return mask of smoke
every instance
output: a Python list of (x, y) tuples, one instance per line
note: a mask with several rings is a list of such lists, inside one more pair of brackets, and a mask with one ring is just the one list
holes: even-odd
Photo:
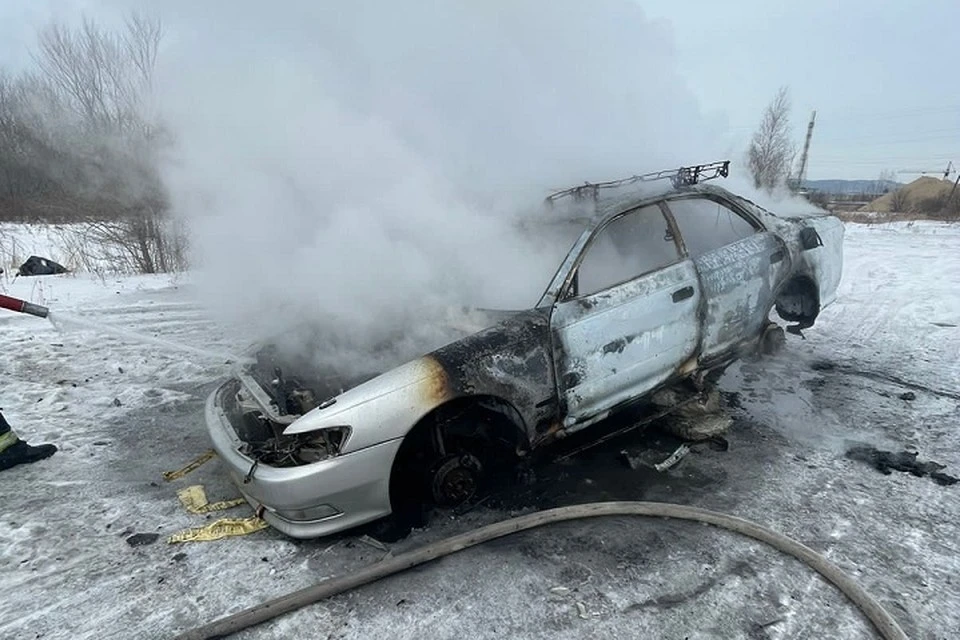
[(633, 0), (403, 3), (366, 1), (343, 3), (228, 1), (165, 3), (166, 39), (157, 76), (158, 108), (177, 143), (165, 161), (164, 178), (175, 212), (189, 222), (203, 297), (225, 316), (260, 332), (277, 332), (304, 320), (319, 320), (343, 343), (362, 349), (400, 335), (410, 354), (437, 346), (450, 336), (433, 329), (450, 306), (529, 307), (535, 303), (574, 238), (542, 231), (521, 235), (517, 226), (552, 188), (729, 157), (721, 138), (723, 123), (703, 115), (676, 66), (669, 24), (651, 22)]

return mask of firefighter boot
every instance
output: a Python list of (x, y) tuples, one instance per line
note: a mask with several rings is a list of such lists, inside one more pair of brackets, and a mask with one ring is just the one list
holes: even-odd
[(51, 444), (32, 446), (19, 439), (0, 413), (0, 471), (22, 464), (35, 462), (50, 457), (57, 451), (57, 447)]

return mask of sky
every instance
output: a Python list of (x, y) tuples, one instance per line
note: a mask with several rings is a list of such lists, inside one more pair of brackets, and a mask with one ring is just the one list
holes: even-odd
[[(876, 178), (881, 171), (935, 170), (960, 160), (960, 98), (955, 71), (960, 47), (954, 33), (960, 21), (960, 4), (954, 0), (897, 1), (878, 3), (872, 0), (769, 2), (763, 0), (709, 1), (642, 0), (636, 3), (642, 12), (657, 23), (665, 58), (649, 59), (650, 48), (635, 65), (641, 73), (652, 65), (668, 65), (699, 103), (700, 111), (721, 133), (731, 153), (742, 153), (767, 103), (781, 84), (789, 87), (793, 105), (792, 121), (796, 142), (800, 146), (812, 111), (817, 111), (808, 167), (808, 178)], [(130, 7), (184, 7), (176, 2), (156, 4), (131, 0), (4, 0), (0, 5), (0, 65), (11, 69), (28, 65), (35, 31), (54, 16), (69, 20), (83, 13), (111, 21)], [(178, 16), (160, 13), (168, 25), (176, 27)], [(279, 13), (286, 3), (270, 3)], [(902, 173), (900, 179), (912, 179), (916, 173)]]
[[(960, 89), (955, 75), (960, 49), (955, 29), (960, 22), (960, 2), (945, 0), (875, 2), (871, 0), (806, 0), (802, 2), (771, 2), (763, 0), (737, 0), (729, 2), (646, 0), (640, 3), (651, 17), (667, 21), (675, 42), (680, 72), (706, 111), (719, 110), (728, 116), (731, 136), (745, 145), (764, 106), (780, 85), (788, 85), (792, 96), (795, 137), (801, 140), (812, 111), (818, 111), (810, 151), (808, 178), (874, 178), (883, 170), (926, 170), (946, 167), (948, 161), (960, 162)], [(912, 178), (918, 174), (901, 174), (900, 178)]]
[(422, 353), (450, 338), (425, 318), (464, 306), (525, 309), (537, 302), (572, 241), (552, 238), (534, 209), (552, 189), (730, 158), (732, 175), (722, 185), (784, 215), (808, 202), (754, 191), (742, 163), (749, 138), (779, 86), (788, 85), (793, 99), (793, 134), (800, 144), (810, 110), (818, 110), (807, 177), (876, 179), (883, 170), (938, 168), (949, 159), (960, 160), (960, 103), (947, 67), (960, 4), (929, 1), (922, 11), (850, 0), (840, 3), (805, 2), (803, 8), (769, 9), (765, 3), (638, 2), (634, 0), (448, 0), (318, 2), (311, 0), (0, 0), (0, 68), (28, 70), (36, 31), (52, 19), (74, 24), (84, 14), (104, 26), (122, 26), (123, 16), (134, 8), (162, 19), (165, 32), (150, 102), (172, 139), (157, 167), (173, 213), (187, 224), (202, 299), (227, 319), (268, 333), (305, 318), (320, 320), (335, 337), (319, 341), (318, 360), (366, 370), (381, 366), (360, 356), (372, 344), (380, 355)]

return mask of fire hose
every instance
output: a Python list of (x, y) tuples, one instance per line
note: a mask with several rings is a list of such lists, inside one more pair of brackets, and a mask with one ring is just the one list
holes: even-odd
[(45, 318), (49, 315), (49, 308), (16, 298), (0, 294), (0, 307), (11, 311), (33, 315), (38, 317)]
[(354, 573), (324, 580), (314, 585), (262, 603), (176, 636), (176, 640), (204, 640), (224, 637), (325, 599), (485, 542), (552, 523), (602, 516), (642, 516), (686, 520), (708, 524), (736, 532), (765, 543), (805, 563), (838, 588), (867, 618), (885, 640), (907, 640), (907, 636), (890, 613), (848, 575), (822, 555), (797, 541), (750, 521), (734, 516), (695, 507), (667, 503), (645, 502), (601, 502), (545, 510), (502, 521), (463, 534), (457, 535), (370, 565)]

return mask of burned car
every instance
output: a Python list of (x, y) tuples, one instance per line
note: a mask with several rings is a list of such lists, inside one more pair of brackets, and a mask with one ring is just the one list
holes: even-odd
[(206, 421), (216, 449), (245, 498), (272, 526), (297, 539), (324, 536), (424, 504), (454, 505), (473, 496), (484, 477), (571, 434), (596, 427), (615, 412), (647, 402), (656, 393), (668, 388), (707, 389), (727, 366), (747, 353), (778, 345), (784, 331), (770, 319), (774, 310), (795, 334), (813, 325), (820, 311), (834, 299), (841, 274), (844, 225), (830, 215), (780, 217), (743, 198), (698, 180), (712, 165), (677, 171), (673, 189), (653, 195), (635, 191), (609, 198), (596, 197), (609, 183), (574, 188), (551, 199), (585, 211), (583, 229), (537, 304), (528, 310), (483, 314), (478, 328), (438, 349), (390, 369), (353, 379), (304, 367), (286, 370), (267, 349), (208, 399)]

